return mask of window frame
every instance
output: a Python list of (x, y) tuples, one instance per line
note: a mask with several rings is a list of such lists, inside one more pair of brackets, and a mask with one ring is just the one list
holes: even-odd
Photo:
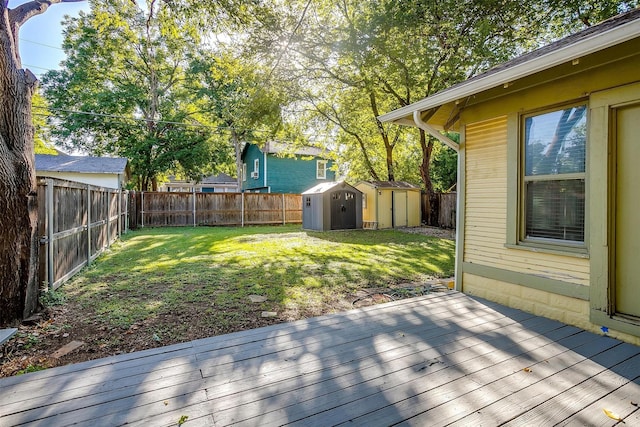
[[(328, 161), (326, 160), (317, 160), (316, 163), (316, 179), (328, 179), (326, 178), (327, 172), (327, 167)], [(320, 167), (321, 163), (323, 166), (322, 171), (322, 175), (320, 172)]]
[(247, 181), (247, 165), (248, 164), (244, 163), (242, 165), (242, 181), (245, 182)]
[[(516, 113), (510, 114), (508, 118), (508, 133), (510, 142), (508, 146), (508, 174), (510, 178), (508, 188), (508, 214), (507, 223), (508, 227), (506, 247), (511, 248), (567, 255), (588, 258), (589, 236), (589, 134), (590, 127), (589, 106), (587, 97), (577, 100)], [(585, 165), (584, 172), (577, 172), (550, 175), (526, 177), (525, 150), (525, 120), (530, 117), (538, 116), (582, 105), (586, 107), (585, 157)], [(526, 182), (579, 180), (584, 180), (584, 241), (577, 241), (538, 237), (526, 237)]]

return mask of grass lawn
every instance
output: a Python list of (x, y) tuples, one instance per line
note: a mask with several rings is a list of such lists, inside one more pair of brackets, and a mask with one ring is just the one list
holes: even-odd
[[(352, 308), (354, 300), (373, 289), (388, 289), (433, 278), (451, 276), (454, 268), (454, 241), (395, 231), (373, 231), (303, 232), (297, 226), (222, 228), (211, 227), (146, 229), (128, 233), (106, 253), (59, 290), (65, 303), (53, 307), (50, 322), (31, 345), (36, 349), (39, 343), (52, 350), (74, 339), (86, 343), (77, 353), (81, 357), (90, 358), (184, 341)], [(267, 301), (256, 303), (250, 302), (249, 295), (265, 296)], [(262, 311), (277, 312), (274, 318), (262, 318)], [(48, 346), (43, 342), (52, 337)]]

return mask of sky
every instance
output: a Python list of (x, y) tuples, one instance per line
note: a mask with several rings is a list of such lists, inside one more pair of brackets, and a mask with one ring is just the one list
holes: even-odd
[[(65, 15), (76, 16), (81, 10), (89, 12), (89, 2), (79, 2), (77, 3), (62, 3), (53, 5), (44, 13), (30, 19), (21, 27), (19, 35), (20, 41), (20, 53), (23, 67), (29, 69), (38, 77), (51, 69), (59, 69), (59, 64), (65, 57), (61, 47), (63, 39), (61, 23)], [(10, 0), (8, 8), (13, 8), (28, 1), (25, 0)]]

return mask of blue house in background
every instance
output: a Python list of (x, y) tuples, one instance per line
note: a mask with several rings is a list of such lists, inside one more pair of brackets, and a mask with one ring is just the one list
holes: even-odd
[(268, 193), (285, 193), (298, 194), (320, 183), (335, 181), (335, 172), (330, 169), (334, 163), (323, 155), (323, 150), (315, 147), (303, 147), (293, 148), (286, 144), (270, 141), (262, 148), (255, 144), (248, 144), (244, 147), (241, 157), (243, 165), (242, 178), (242, 191)]

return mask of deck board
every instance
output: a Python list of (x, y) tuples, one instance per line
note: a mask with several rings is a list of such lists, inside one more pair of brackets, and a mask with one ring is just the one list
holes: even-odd
[(450, 291), (345, 312), (61, 367), (0, 380), (0, 425), (60, 426), (69, 425), (176, 425), (181, 416), (188, 416), (185, 426), (256, 425), (405, 425), (551, 425), (616, 424), (602, 413), (602, 405), (630, 420), (638, 420), (640, 412), (632, 403), (640, 394), (640, 348), (477, 298)]

